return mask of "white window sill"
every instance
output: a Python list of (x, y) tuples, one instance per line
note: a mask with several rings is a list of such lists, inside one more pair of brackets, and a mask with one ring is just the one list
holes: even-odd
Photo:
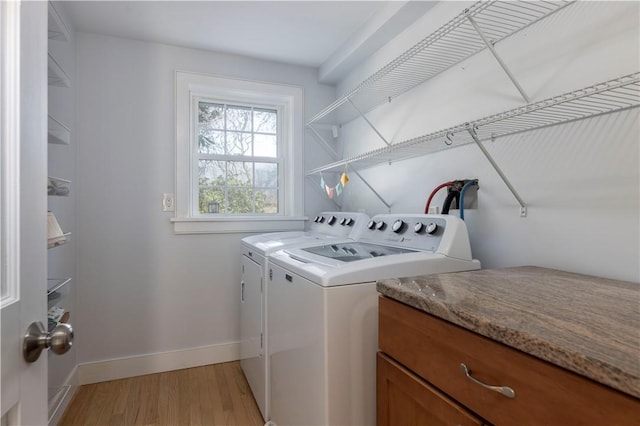
[(209, 217), (183, 217), (171, 218), (174, 228), (175, 234), (196, 234), (219, 233), (275, 232), (282, 231), (303, 230), (308, 217), (279, 217), (221, 217), (217, 218)]

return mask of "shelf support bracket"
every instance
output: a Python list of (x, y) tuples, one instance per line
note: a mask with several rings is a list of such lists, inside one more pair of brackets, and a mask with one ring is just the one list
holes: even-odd
[(527, 213), (527, 206), (517, 192), (495, 161), (483, 145), (477, 135), (476, 128), (468, 123), (465, 127), (479, 148), (501, 178), (516, 199), (520, 205), (520, 217), (526, 217)]
[(391, 143), (387, 141), (384, 137), (377, 129), (367, 118), (364, 113), (359, 110), (350, 98), (347, 98), (347, 100), (351, 105), (365, 121), (373, 130), (384, 142), (387, 146), (391, 146)]
[(467, 18), (478, 34), (505, 72), (522, 96), (527, 103), (531, 103), (530, 99), (525, 92), (507, 66), (502, 60), (495, 49), (493, 45), (485, 36), (475, 21), (470, 15), (468, 9), (466, 12)]
[(334, 160), (336, 160), (339, 158), (338, 154), (334, 148), (326, 141), (326, 139), (321, 136), (312, 125), (309, 124), (307, 127), (311, 130), (314, 135), (322, 144), (327, 151), (332, 155)]
[(350, 170), (352, 170), (359, 178), (372, 192), (387, 208), (389, 213), (391, 213), (391, 205), (387, 203), (377, 191), (363, 178), (355, 168), (348, 163), (346, 163)]

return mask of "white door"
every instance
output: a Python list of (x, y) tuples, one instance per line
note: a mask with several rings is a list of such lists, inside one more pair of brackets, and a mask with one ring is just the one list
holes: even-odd
[(47, 161), (47, 1), (5, 1), (0, 2), (0, 111), (1, 149), (0, 165), (1, 177), (0, 213), (1, 303), (1, 405), (2, 425), (47, 425), (47, 352), (43, 353), (36, 362), (26, 363), (22, 354), (23, 337), (30, 323), (40, 321), (46, 324), (46, 222), (47, 204), (46, 185)]

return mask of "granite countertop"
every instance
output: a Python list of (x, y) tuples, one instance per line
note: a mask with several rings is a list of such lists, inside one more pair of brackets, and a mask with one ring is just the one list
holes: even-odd
[(377, 281), (377, 290), (382, 294), (477, 333), (636, 397), (640, 398), (640, 284), (600, 278), (531, 266), (430, 275)]

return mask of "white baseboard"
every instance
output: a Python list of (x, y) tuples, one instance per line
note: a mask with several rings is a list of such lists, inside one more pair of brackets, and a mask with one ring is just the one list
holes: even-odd
[(240, 359), (240, 345), (238, 341), (230, 343), (189, 349), (145, 355), (82, 364), (78, 365), (78, 384), (82, 385), (168, 371), (238, 360)]
[(55, 407), (50, 407), (53, 411), (48, 420), (48, 426), (57, 426), (57, 425), (74, 395), (78, 387), (78, 367), (75, 367), (69, 375), (62, 386), (64, 394), (60, 400), (54, 401)]

